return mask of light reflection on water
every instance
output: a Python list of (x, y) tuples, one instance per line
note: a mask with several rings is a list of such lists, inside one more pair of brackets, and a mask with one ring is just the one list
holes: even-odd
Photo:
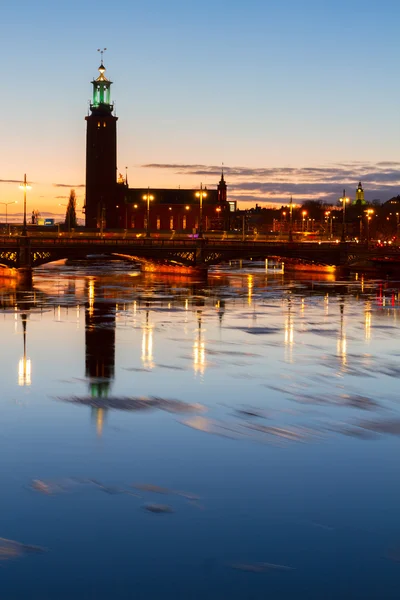
[(398, 406), (400, 281), (372, 281), (360, 276), (333, 282), (332, 276), (286, 275), (256, 264), (221, 268), (210, 274), (208, 283), (138, 274), (118, 261), (111, 266), (99, 263), (40, 269), (30, 290), (4, 282), (0, 287), (2, 358), (0, 365), (3, 392), (0, 407), (1, 512), (0, 555), (4, 598), (266, 598), (395, 598), (400, 543), (398, 466), (400, 415)]

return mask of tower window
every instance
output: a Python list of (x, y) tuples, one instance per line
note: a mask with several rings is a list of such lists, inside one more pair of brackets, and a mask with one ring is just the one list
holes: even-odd
[(102, 122), (98, 121), (97, 126), (99, 129), (101, 127), (101, 123)]
[(105, 128), (107, 126), (106, 122), (103, 122), (103, 127)]

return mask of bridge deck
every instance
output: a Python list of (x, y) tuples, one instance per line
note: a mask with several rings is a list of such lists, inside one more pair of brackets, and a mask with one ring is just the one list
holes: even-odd
[(342, 265), (361, 260), (372, 260), (400, 262), (400, 249), (396, 247), (372, 248), (352, 243), (312, 242), (297, 242), (256, 240), (165, 238), (140, 238), (124, 236), (100, 237), (87, 236), (80, 234), (66, 236), (38, 236), (30, 235), (26, 237), (0, 236), (0, 261), (3, 265), (19, 267), (28, 265), (35, 266), (63, 258), (74, 258), (91, 254), (121, 254), (151, 260), (158, 260), (189, 265), (209, 265), (236, 259), (277, 257), (313, 261), (320, 264), (335, 265)]

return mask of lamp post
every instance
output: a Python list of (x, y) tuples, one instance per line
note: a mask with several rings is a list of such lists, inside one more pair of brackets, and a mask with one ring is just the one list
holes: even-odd
[(367, 217), (366, 222), (367, 227), (366, 228), (366, 245), (368, 249), (369, 243), (369, 223), (372, 218), (374, 211), (373, 209), (367, 209), (365, 212)]
[(147, 212), (146, 231), (146, 237), (150, 237), (150, 201), (154, 200), (154, 196), (150, 194), (150, 188), (148, 188), (148, 192), (147, 194), (143, 196), (143, 200), (147, 201)]
[(31, 188), (31, 186), (27, 184), (26, 174), (24, 174), (24, 180), (22, 184), (19, 187), (24, 190), (24, 209), (23, 226), (22, 235), (25, 236), (27, 235), (27, 231), (26, 212), (26, 191)]
[(396, 212), (396, 242), (398, 245), (399, 241), (398, 239), (399, 235), (399, 219), (400, 213), (398, 212)]
[(200, 190), (195, 193), (196, 197), (199, 198), (199, 203), (200, 201), (199, 208), (199, 226), (198, 230), (199, 238), (203, 238), (202, 217), (202, 208), (203, 198), (207, 197), (207, 192), (202, 188), (202, 184), (201, 182)]
[(331, 211), (327, 210), (329, 211), (325, 211), (325, 216), (327, 221), (328, 227), (330, 240), (332, 237), (332, 222)]
[(16, 201), (11, 201), (9, 202), (0, 202), (0, 204), (5, 206), (6, 223), (6, 227), (8, 231), (8, 234), (10, 234), (10, 230), (8, 222), (8, 205), (13, 204), (18, 202)]
[(289, 227), (289, 236), (288, 240), (290, 243), (293, 242), (293, 204), (292, 197), (291, 195), (289, 209), (290, 209), (289, 214), (289, 222), (290, 220)]
[(307, 211), (303, 210), (302, 213), (302, 232), (306, 231), (305, 230), (305, 218), (307, 214)]
[(341, 241), (344, 242), (346, 241), (346, 222), (345, 218), (346, 210), (346, 205), (350, 200), (345, 194), (345, 188), (343, 191), (343, 197), (340, 198), (340, 202), (342, 202), (343, 206), (343, 217), (342, 230), (342, 234)]
[(285, 231), (286, 219), (286, 211), (282, 211), (281, 216), (280, 233), (281, 237), (283, 235), (281, 234)]

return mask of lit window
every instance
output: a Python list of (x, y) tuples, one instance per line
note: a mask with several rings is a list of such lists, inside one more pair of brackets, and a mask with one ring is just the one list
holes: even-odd
[(174, 221), (173, 217), (170, 217), (170, 230), (173, 230), (174, 226)]
[(186, 229), (186, 215), (183, 216), (182, 224), (182, 228), (185, 229)]
[(98, 121), (97, 126), (99, 129), (101, 127), (101, 123), (102, 122)]
[(107, 126), (106, 122), (103, 122), (103, 127), (105, 128)]
[(161, 221), (159, 216), (157, 217), (156, 226), (157, 230), (160, 230), (161, 226)]

